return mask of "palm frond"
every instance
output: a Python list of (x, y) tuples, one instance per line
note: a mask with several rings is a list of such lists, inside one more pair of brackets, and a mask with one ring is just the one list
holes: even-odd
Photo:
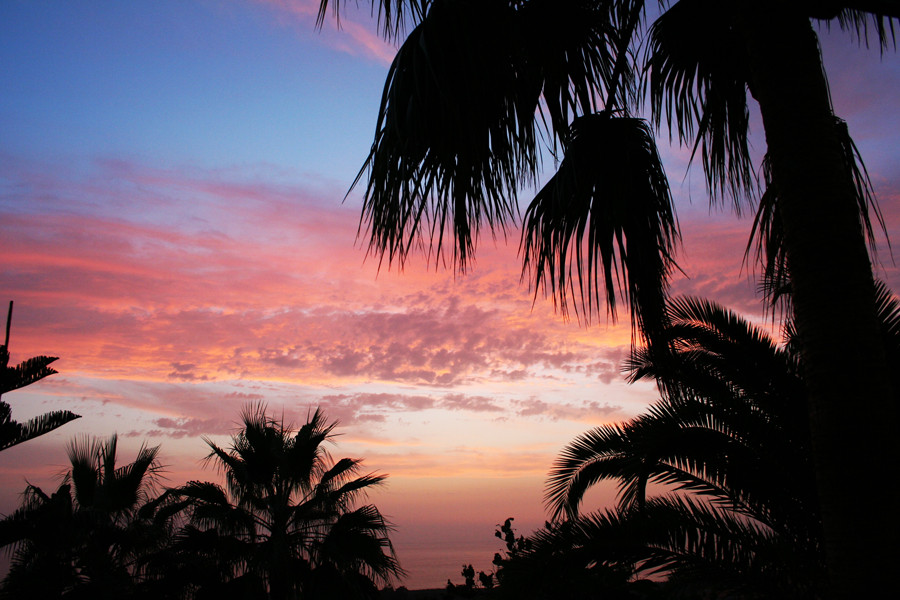
[[(763, 268), (763, 280), (762, 289), (770, 306), (775, 306), (777, 302), (790, 302), (790, 277), (782, 224), (778, 209), (780, 198), (779, 184), (774, 176), (768, 156), (763, 159), (763, 178), (766, 188), (761, 198), (745, 251), (745, 261), (755, 245), (756, 262)], [(866, 233), (873, 261), (877, 261), (877, 242), (873, 220), (877, 223), (890, 247), (886, 225), (875, 195), (867, 170), (845, 122), (835, 116), (834, 120), (835, 132), (839, 139), (845, 167), (851, 175), (858, 211), (860, 225)]]
[[(374, 143), (354, 187), (368, 170), (360, 230), (368, 232), (370, 253), (402, 266), (411, 250), (421, 249), (437, 263), (444, 259), (445, 237), (453, 244), (452, 262), (464, 270), (470, 261), (483, 223), (495, 234), (505, 232), (506, 223), (516, 210), (515, 200), (517, 184), (534, 180), (538, 161), (533, 120), (540, 89), (523, 90), (517, 74), (521, 69), (515, 49), (516, 12), (503, 2), (443, 1), (433, 3), (425, 19), (410, 33), (390, 67), (380, 107)], [(480, 17), (470, 18), (474, 9)]]
[(7, 410), (7, 417), (0, 422), (0, 450), (3, 450), (45, 434), (80, 417), (72, 412), (64, 411), (54, 411), (37, 416), (23, 423), (16, 422), (9, 419)]
[(895, 3), (889, 2), (853, 0), (841, 3), (849, 7), (840, 9), (837, 15), (830, 14), (821, 16), (816, 18), (836, 19), (841, 29), (853, 33), (861, 43), (869, 47), (869, 37), (872, 33), (882, 53), (891, 49), (896, 50), (896, 21), (900, 21), (900, 12)]
[(900, 353), (900, 300), (891, 291), (883, 281), (876, 280), (875, 284), (876, 290), (876, 310), (883, 333), (892, 347), (891, 351), (895, 353)]
[[(57, 372), (48, 366), (59, 357), (37, 356), (26, 360), (13, 367), (5, 366), (0, 375), (0, 395), (16, 389), (22, 388)], [(8, 358), (8, 352), (5, 346), (0, 346), (0, 352), (7, 353)]]
[[(379, 28), (385, 39), (391, 40), (396, 39), (405, 31), (407, 20), (411, 21), (413, 25), (418, 24), (424, 17), (433, 0), (372, 0), (372, 10), (377, 16)], [(318, 28), (322, 28), (328, 10), (329, 0), (320, 0), (316, 24)], [(341, 0), (331, 0), (332, 10), (336, 22), (340, 27), (340, 14)]]
[(682, 496), (667, 496), (652, 499), (641, 509), (598, 512), (539, 531), (533, 538), (532, 549), (527, 554), (537, 556), (559, 549), (575, 560), (582, 560), (586, 566), (591, 563), (636, 568), (638, 577), (663, 573), (682, 590), (708, 593), (710, 589), (734, 594), (761, 593), (766, 597), (814, 597), (810, 590), (823, 575), (822, 551), (814, 539), (777, 536), (768, 528), (718, 506)]
[(649, 75), (649, 95), (654, 121), (657, 128), (665, 123), (671, 135), (676, 134), (680, 142), (693, 144), (692, 160), (699, 150), (712, 201), (729, 195), (732, 199), (736, 210), (740, 212), (741, 204), (754, 196), (756, 185), (749, 149), (749, 113), (746, 99), (748, 67), (734, 24), (733, 6), (729, 3), (700, 0), (680, 0), (663, 13), (650, 29), (646, 65)]
[(665, 321), (664, 306), (668, 276), (674, 265), (673, 255), (679, 238), (676, 219), (666, 177), (647, 124), (639, 119), (613, 117), (602, 113), (576, 119), (572, 125), (565, 156), (558, 171), (534, 199), (527, 210), (520, 248), (524, 256), (523, 277), (530, 274), (536, 294), (540, 288), (551, 292), (557, 307), (565, 315), (570, 304), (579, 316), (588, 322), (604, 303), (610, 317), (616, 319), (617, 292), (628, 302), (634, 324), (648, 340), (662, 328)]
[[(564, 143), (572, 118), (595, 113), (600, 109), (619, 110), (626, 108), (634, 91), (634, 65), (627, 51), (631, 39), (619, 39), (626, 27), (624, 21), (634, 13), (641, 15), (643, 2), (622, 3), (635, 6), (618, 8), (614, 3), (583, 2), (578, 0), (534, 0), (521, 3), (518, 13), (521, 17), (521, 43), (527, 67), (518, 75), (539, 86), (543, 101), (538, 107), (547, 133), (556, 149), (557, 142)], [(604, 107), (604, 97), (610, 104)], [(633, 33), (633, 26), (627, 33)]]

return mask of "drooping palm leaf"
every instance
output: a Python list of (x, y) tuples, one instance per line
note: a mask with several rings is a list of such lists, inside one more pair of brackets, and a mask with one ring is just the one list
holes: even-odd
[[(745, 260), (750, 256), (751, 248), (755, 246), (756, 260), (763, 268), (763, 280), (762, 289), (771, 305), (778, 301), (790, 302), (788, 257), (786, 253), (785, 236), (778, 209), (780, 198), (778, 181), (774, 176), (768, 156), (763, 159), (763, 175), (765, 191), (761, 197), (745, 252)], [(845, 167), (851, 175), (858, 212), (860, 225), (867, 235), (871, 256), (877, 260), (876, 236), (873, 216), (887, 240), (886, 226), (866, 168), (844, 120), (834, 117), (834, 126), (840, 141)]]
[[(565, 135), (572, 117), (598, 109), (598, 95), (608, 88), (611, 76), (611, 12), (609, 6), (566, 0), (564, 10), (557, 3), (540, 0), (524, 3), (495, 0), (442, 0), (432, 3), (424, 20), (409, 34), (391, 66), (383, 94), (373, 148), (354, 185), (368, 172), (360, 229), (369, 237), (369, 252), (402, 265), (411, 250), (420, 249), (437, 262), (443, 260), (447, 245), (452, 245), (452, 262), (464, 270), (471, 257), (483, 225), (494, 235), (505, 235), (507, 223), (516, 213), (517, 187), (535, 181), (540, 161), (536, 120), (541, 94), (549, 119), (543, 119), (548, 133), (556, 139)], [(626, 82), (622, 94), (629, 90), (630, 68), (619, 74)]]
[[(627, 51), (629, 39), (622, 39), (624, 20), (631, 16), (627, 8), (618, 9), (613, 3), (586, 2), (577, 0), (533, 0), (516, 4), (521, 20), (521, 51), (525, 56), (525, 67), (517, 76), (539, 86), (542, 101), (538, 108), (542, 116), (542, 122), (554, 148), (557, 142), (564, 142), (573, 118), (594, 113), (602, 108), (620, 110), (626, 108), (634, 89), (634, 65)], [(631, 11), (639, 18), (643, 2), (634, 2)], [(604, 106), (604, 101), (610, 101), (610, 106)]]
[(845, 0), (831, 5), (837, 5), (837, 15), (832, 12), (812, 16), (830, 20), (836, 18), (841, 29), (853, 32), (868, 48), (870, 28), (874, 29), (874, 35), (882, 53), (893, 47), (896, 50), (896, 21), (900, 21), (900, 10), (894, 1)]
[[(379, 28), (386, 39), (395, 39), (404, 31), (407, 20), (411, 21), (414, 25), (420, 23), (433, 0), (380, 0), (372, 1), (372, 10), (377, 16)], [(316, 24), (320, 28), (324, 22), (330, 0), (320, 0)], [(336, 21), (340, 27), (340, 0), (331, 0), (333, 12)]]
[(616, 318), (617, 292), (628, 302), (633, 322), (649, 340), (665, 323), (664, 305), (668, 276), (674, 265), (673, 255), (679, 236), (667, 180), (649, 130), (644, 120), (601, 114), (577, 118), (572, 125), (565, 156), (557, 173), (537, 195), (526, 212), (521, 247), (524, 262), (523, 275), (529, 274), (537, 289), (550, 290), (559, 309), (565, 314), (570, 304), (585, 321), (589, 321), (604, 303), (611, 318)]
[(734, 26), (734, 8), (731, 3), (706, 0), (680, 0), (659, 17), (650, 29), (646, 65), (649, 75), (649, 95), (654, 122), (657, 128), (664, 122), (671, 135), (676, 134), (680, 142), (693, 145), (692, 160), (699, 151), (712, 199), (730, 195), (738, 212), (742, 203), (752, 198), (756, 185), (749, 149), (749, 115), (746, 96), (749, 73), (739, 35)]
[[(409, 34), (390, 68), (381, 103), (374, 145), (357, 181), (368, 171), (361, 226), (370, 235), (370, 252), (402, 265), (410, 251), (419, 247), (436, 261), (441, 261), (445, 235), (453, 246), (452, 260), (464, 269), (473, 251), (481, 224), (487, 224), (493, 232), (502, 232), (515, 210), (516, 185), (533, 178), (538, 167), (533, 119), (540, 89), (521, 90), (516, 74), (521, 69), (514, 54), (517, 15), (505, 2), (442, 1), (433, 3), (425, 19)], [(471, 19), (473, 9), (479, 13), (479, 19)]]

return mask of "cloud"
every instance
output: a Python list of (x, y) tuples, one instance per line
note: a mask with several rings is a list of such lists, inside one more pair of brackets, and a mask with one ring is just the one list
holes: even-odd
[[(327, 14), (323, 28), (319, 33), (324, 43), (339, 51), (355, 56), (361, 56), (388, 66), (396, 55), (396, 48), (374, 33), (376, 26), (375, 19), (367, 19), (365, 25), (356, 20), (368, 16), (365, 12), (349, 10), (349, 6), (345, 5), (341, 11), (339, 24)], [(319, 0), (256, 0), (273, 9), (290, 24), (296, 25), (304, 36), (312, 31), (318, 11)], [(335, 26), (330, 25), (334, 20)]]
[(146, 436), (153, 438), (161, 437), (176, 438), (191, 437), (193, 438), (211, 434), (219, 434), (233, 427), (232, 422), (228, 420), (216, 418), (212, 419), (206, 419), (190, 417), (184, 418), (159, 418), (152, 422), (158, 427), (141, 433)]
[(549, 403), (535, 397), (522, 400), (515, 400), (511, 403), (516, 409), (516, 414), (521, 417), (544, 417), (554, 420), (588, 421), (607, 420), (609, 416), (620, 412), (623, 407), (594, 401), (576, 405), (570, 403), (560, 404)]

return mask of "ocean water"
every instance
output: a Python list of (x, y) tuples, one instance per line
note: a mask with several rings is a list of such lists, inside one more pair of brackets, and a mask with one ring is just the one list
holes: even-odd
[(493, 572), (495, 568), (492, 562), (495, 553), (506, 549), (500, 539), (490, 537), (492, 532), (488, 531), (478, 539), (447, 539), (423, 542), (404, 543), (398, 557), (403, 567), (410, 574), (399, 584), (411, 589), (421, 589), (444, 588), (449, 580), (455, 585), (463, 584), (464, 578), (461, 573), (463, 566), (471, 564), (477, 573), (482, 570), (486, 573)]

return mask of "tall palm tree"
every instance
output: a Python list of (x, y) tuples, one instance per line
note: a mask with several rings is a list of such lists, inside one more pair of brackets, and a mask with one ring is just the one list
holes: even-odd
[[(793, 309), (808, 387), (814, 458), (827, 535), (829, 563), (836, 596), (855, 596), (860, 580), (882, 587), (897, 553), (875, 551), (879, 530), (898, 535), (898, 517), (858, 510), (856, 493), (844, 480), (846, 472), (862, 469), (861, 479), (897, 478), (898, 446), (888, 424), (898, 421), (874, 310), (875, 290), (865, 237), (856, 167), (848, 160), (846, 131), (834, 115), (813, 21), (840, 26), (865, 41), (873, 33), (882, 51), (894, 42), (894, 20), (900, 18), (900, 4), (890, 0), (783, 1), (505, 0), (374, 0), (385, 37), (398, 38), (408, 20), (414, 25), (389, 70), (372, 149), (358, 180), (368, 171), (361, 227), (371, 236), (370, 251), (402, 265), (410, 250), (423, 247), (435, 260), (452, 237), (452, 260), (464, 269), (474, 250), (481, 225), (500, 233), (517, 214), (516, 187), (536, 180), (542, 138), (565, 154), (559, 170), (525, 212), (522, 251), (536, 289), (545, 284), (564, 308), (572, 300), (585, 316), (597, 309), (604, 290), (609, 311), (613, 313), (617, 282), (631, 303), (633, 319), (649, 342), (664, 324), (661, 306), (677, 234), (664, 185), (656, 185), (655, 150), (612, 167), (617, 151), (642, 146), (640, 127), (603, 126), (597, 115), (626, 124), (648, 92), (651, 124), (664, 125), (700, 155), (713, 198), (733, 197), (738, 205), (757, 188), (748, 150), (748, 93), (758, 103), (765, 131), (771, 185), (777, 186), (780, 241), (791, 278)], [(844, 408), (850, 399), (866, 399), (867, 420), (847, 432)], [(325, 16), (329, 0), (320, 0), (319, 24)], [(597, 123), (588, 145), (585, 123)]]
[[(10, 301), (6, 325), (5, 343), (0, 347), (0, 395), (29, 385), (58, 372), (48, 366), (59, 357), (37, 356), (26, 360), (13, 367), (8, 366), (10, 357), (9, 348), (10, 330), (14, 302)], [(33, 418), (24, 423), (20, 423), (12, 419), (10, 405), (0, 399), (0, 451), (47, 433), (71, 421), (81, 417), (69, 411), (53, 411)]]
[(208, 552), (230, 576), (245, 575), (263, 582), (270, 598), (365, 597), (375, 589), (374, 582), (387, 582), (403, 574), (388, 536), (391, 528), (374, 505), (353, 506), (364, 492), (382, 483), (386, 476), (370, 474), (360, 475), (361, 460), (345, 458), (333, 462), (325, 446), (332, 439), (335, 423), (328, 423), (318, 408), (296, 432), (266, 415), (264, 405), (243, 410), (241, 431), (234, 435), (227, 451), (208, 439), (211, 452), (207, 459), (216, 462), (226, 476), (226, 488), (210, 483), (192, 482), (172, 492), (191, 503), (190, 525), (176, 549)]
[(159, 447), (141, 447), (133, 463), (122, 466), (117, 464), (117, 439), (115, 435), (105, 441), (83, 438), (74, 440), (67, 449), (71, 467), (58, 489), (50, 494), (31, 484), (25, 489), (22, 506), (0, 522), (0, 544), (12, 552), (11, 568), (0, 589), (4, 597), (22, 598), (31, 595), (41, 597), (120, 597), (134, 590), (136, 567), (139, 557), (159, 543), (159, 537), (139, 519), (139, 510), (150, 501), (161, 468), (157, 460)]

